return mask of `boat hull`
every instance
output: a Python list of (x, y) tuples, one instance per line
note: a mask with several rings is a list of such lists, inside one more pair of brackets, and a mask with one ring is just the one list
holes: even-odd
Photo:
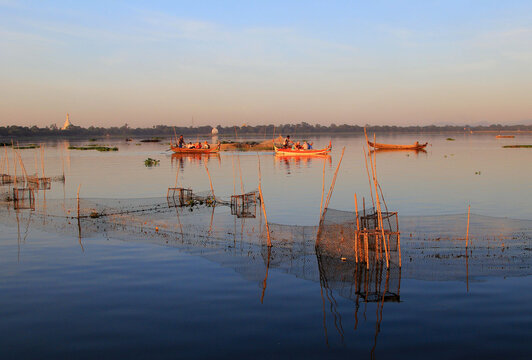
[(417, 144), (406, 145), (384, 144), (378, 143), (374, 143), (370, 141), (367, 142), (369, 146), (379, 150), (421, 150), (425, 148), (428, 144), (428, 143), (423, 144), (415, 143)]
[(174, 153), (179, 154), (210, 154), (217, 153), (221, 150), (219, 145), (215, 147), (211, 147), (210, 149), (192, 149), (182, 148), (171, 146), (171, 149)]
[(320, 156), (326, 155), (330, 153), (332, 149), (332, 145), (330, 143), (329, 146), (325, 148), (321, 149), (302, 150), (290, 149), (278, 148), (274, 145), (275, 153), (276, 155), (283, 156), (317, 156), (322, 155)]

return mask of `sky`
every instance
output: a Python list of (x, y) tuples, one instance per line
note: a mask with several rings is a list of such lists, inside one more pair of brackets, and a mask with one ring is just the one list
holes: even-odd
[(288, 123), (380, 125), (511, 124), (532, 122), (532, 1), (453, 1), (287, 1), (28, 1), (0, 0), (0, 125), (43, 126), (63, 124), (67, 111), (74, 125), (147, 127), (158, 124), (182, 126), (284, 124)]

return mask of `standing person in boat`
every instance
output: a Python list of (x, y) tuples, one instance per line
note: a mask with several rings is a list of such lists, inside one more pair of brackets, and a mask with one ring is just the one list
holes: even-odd
[(179, 137), (177, 146), (180, 148), (182, 148), (186, 146), (186, 143), (185, 143), (183, 135), (179, 135), (181, 136)]
[(293, 144), (293, 143), (290, 138), (290, 134), (289, 136), (288, 134), (284, 141), (283, 145), (283, 149), (284, 148), (286, 149), (291, 148), (291, 144)]

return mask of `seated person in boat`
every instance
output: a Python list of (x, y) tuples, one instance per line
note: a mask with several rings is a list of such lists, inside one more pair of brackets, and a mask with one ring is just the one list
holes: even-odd
[(182, 148), (186, 146), (186, 143), (185, 143), (183, 135), (179, 135), (181, 136), (179, 137), (177, 146), (180, 148)]
[(206, 140), (203, 145), (203, 149), (210, 149), (210, 146)]
[(300, 143), (299, 141), (297, 142), (296, 142), (294, 146), (296, 150), (300, 150), (304, 148), (303, 147)]
[(189, 142), (186, 146), (187, 149), (193, 149), (194, 147), (195, 146), (191, 143), (193, 142)]
[(289, 136), (288, 134), (284, 141), (283, 146), (284, 150), (285, 149), (291, 148), (291, 144), (293, 144), (293, 143), (290, 138), (290, 134)]
[(307, 141), (304, 141), (302, 147), (304, 150), (308, 150), (312, 149), (312, 143), (308, 143)]

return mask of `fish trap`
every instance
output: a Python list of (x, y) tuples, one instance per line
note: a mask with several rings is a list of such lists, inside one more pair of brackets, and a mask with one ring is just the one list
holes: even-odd
[(193, 194), (191, 189), (187, 188), (168, 188), (167, 194), (167, 198), (168, 206), (171, 207), (183, 206), (187, 205), (191, 201), (193, 201)]
[(0, 180), (1, 184), (10, 184), (14, 182), (14, 178), (11, 176), (7, 174), (1, 174), (0, 176)]
[(51, 189), (51, 185), (52, 179), (48, 177), (44, 177), (40, 178), (36, 176), (28, 176), (27, 178), (28, 186), (33, 189), (36, 190), (49, 190)]
[(15, 209), (28, 209), (35, 210), (35, 199), (34, 190), (31, 188), (13, 188), (13, 200)]
[(249, 193), (238, 195), (231, 195), (231, 214), (235, 215), (239, 218), (255, 218), (256, 216), (257, 192), (249, 192)]

